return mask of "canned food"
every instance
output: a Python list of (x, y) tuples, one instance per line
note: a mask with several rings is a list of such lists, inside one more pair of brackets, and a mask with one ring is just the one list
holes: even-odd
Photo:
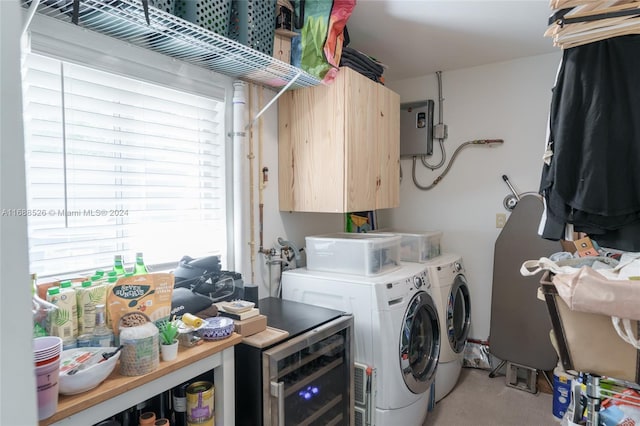
[(214, 388), (213, 383), (206, 381), (199, 381), (191, 384), (186, 388), (187, 408), (187, 422), (188, 426), (213, 426), (214, 422)]

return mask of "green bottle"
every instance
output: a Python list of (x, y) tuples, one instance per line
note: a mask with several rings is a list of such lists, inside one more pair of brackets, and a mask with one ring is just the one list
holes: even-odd
[(148, 270), (145, 265), (143, 259), (143, 255), (141, 252), (137, 252), (139, 253), (136, 253), (136, 260), (134, 268), (134, 275), (137, 275), (148, 274)]
[[(41, 337), (47, 335), (47, 316), (42, 313), (45, 312), (44, 308), (40, 308), (43, 310), (33, 311), (33, 337)], [(39, 298), (37, 295), (37, 274), (31, 272), (32, 296), (34, 299)], [(35, 299), (34, 301), (34, 305), (38, 305)]]
[(113, 272), (115, 272), (117, 276), (124, 276), (125, 272), (126, 272), (123, 264), (122, 257), (121, 255), (115, 255), (114, 261)]

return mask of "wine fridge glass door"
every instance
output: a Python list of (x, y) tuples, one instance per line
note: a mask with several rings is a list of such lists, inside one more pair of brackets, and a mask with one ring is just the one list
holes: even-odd
[(263, 364), (264, 408), (264, 425), (310, 425), (351, 424), (354, 409), (352, 345), (353, 319), (351, 315), (345, 315), (322, 325), (263, 353)]

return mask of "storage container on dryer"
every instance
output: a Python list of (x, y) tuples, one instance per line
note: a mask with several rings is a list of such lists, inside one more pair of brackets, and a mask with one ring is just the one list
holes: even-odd
[(306, 237), (307, 267), (310, 270), (325, 271), (367, 276), (381, 274), (398, 269), (400, 265), (400, 245), (401, 237), (396, 235), (383, 233), (335, 233), (323, 235)]

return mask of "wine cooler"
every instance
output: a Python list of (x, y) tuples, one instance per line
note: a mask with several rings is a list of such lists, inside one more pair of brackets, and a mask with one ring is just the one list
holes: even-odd
[[(235, 358), (236, 378), (236, 423), (243, 424), (274, 426), (293, 425), (354, 425), (354, 406), (353, 323), (353, 317), (337, 311), (289, 301), (282, 301), (286, 308), (302, 308), (300, 312), (307, 312), (306, 318), (320, 310), (338, 314), (334, 318), (296, 334), (292, 333), (289, 338), (267, 348), (258, 348), (243, 344), (237, 345)], [(273, 313), (270, 319), (276, 323)]]

